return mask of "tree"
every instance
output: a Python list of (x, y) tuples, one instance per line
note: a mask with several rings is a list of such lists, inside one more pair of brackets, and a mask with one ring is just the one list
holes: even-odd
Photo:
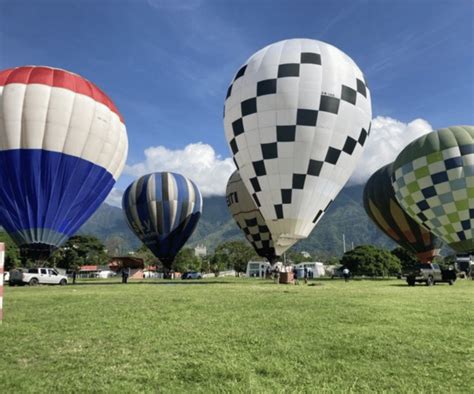
[(323, 260), (324, 265), (327, 265), (336, 266), (341, 264), (341, 262), (339, 258), (334, 256), (332, 256), (328, 258)]
[(342, 264), (348, 268), (354, 275), (375, 276), (383, 276), (396, 275), (400, 272), (401, 266), (400, 259), (387, 250), (368, 245), (361, 245), (363, 246), (358, 246), (354, 249), (345, 253), (342, 258)]
[(312, 257), (311, 256), (305, 257), (301, 252), (297, 251), (290, 251), (286, 253), (286, 258), (288, 263), (298, 264), (304, 262), (309, 262), (314, 261)]
[(245, 242), (241, 241), (228, 241), (219, 245), (215, 250), (214, 254), (211, 258), (211, 264), (213, 264), (221, 270), (227, 268), (232, 268), (237, 272), (245, 272), (246, 270), (248, 261), (258, 257), (252, 247)]
[(210, 257), (208, 256), (202, 256), (201, 259), (201, 272), (210, 272), (211, 270), (211, 266)]
[(199, 271), (201, 267), (201, 262), (199, 257), (195, 256), (194, 250), (190, 248), (182, 248), (175, 258), (172, 265), (172, 269), (177, 272)]
[(5, 257), (4, 266), (5, 272), (19, 265), (21, 261), (20, 256), (20, 252), (18, 247), (6, 232), (0, 232), (0, 242), (5, 243)]
[(60, 248), (54, 253), (50, 260), (52, 264), (58, 267), (68, 269), (76, 269), (81, 265), (102, 265), (108, 262), (108, 257), (105, 251), (105, 247), (99, 239), (93, 236), (83, 235), (77, 235), (72, 237)]
[(122, 237), (118, 235), (115, 235), (111, 237), (106, 239), (105, 244), (105, 249), (106, 249), (109, 256), (113, 257), (120, 256), (126, 254), (125, 245), (127, 245), (127, 241), (125, 241)]
[(397, 247), (390, 252), (395, 256), (399, 258), (401, 265), (402, 272), (403, 271), (410, 270), (414, 268), (416, 264), (418, 264), (419, 263), (415, 255), (410, 251), (404, 248), (400, 247)]
[(209, 270), (215, 274), (218, 275), (220, 271), (222, 271), (228, 268), (228, 258), (227, 254), (223, 253), (215, 252), (211, 255), (209, 259)]
[(153, 265), (156, 266), (161, 265), (158, 258), (157, 258), (145, 244), (142, 244), (135, 252), (132, 256), (143, 259), (145, 266), (149, 265)]
[(64, 248), (70, 247), (75, 250), (80, 258), (86, 260), (89, 264), (94, 263), (99, 264), (104, 262), (108, 260), (104, 245), (99, 239), (94, 236), (86, 235), (77, 235), (72, 237), (68, 240), (64, 246)]
[(82, 262), (78, 254), (74, 249), (70, 248), (67, 249), (63, 252), (62, 257), (56, 264), (57, 267), (62, 268), (68, 270), (76, 270), (80, 267)]

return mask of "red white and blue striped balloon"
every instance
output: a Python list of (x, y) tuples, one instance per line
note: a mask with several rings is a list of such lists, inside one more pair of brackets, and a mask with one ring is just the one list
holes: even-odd
[(124, 167), (128, 148), (127, 134), (123, 119), (111, 100), (95, 85), (76, 74), (63, 70), (48, 67), (26, 66), (0, 71), (0, 187), (0, 223), (25, 253), (35, 258), (44, 258), (76, 232), (106, 198)]
[(122, 204), (126, 217), (131, 229), (137, 236), (167, 268), (170, 268), (176, 255), (192, 234), (202, 213), (202, 196), (197, 186), (190, 180), (182, 175), (169, 172), (161, 172), (145, 175), (138, 179), (128, 186), (123, 196)]

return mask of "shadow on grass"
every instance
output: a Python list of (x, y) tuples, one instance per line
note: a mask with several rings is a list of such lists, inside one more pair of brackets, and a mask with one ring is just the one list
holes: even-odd
[(167, 282), (163, 281), (164, 282), (146, 281), (131, 281), (125, 284), (121, 282), (81, 282), (74, 284), (67, 285), (72, 287), (77, 286), (88, 286), (109, 285), (166, 285), (170, 286), (175, 285), (196, 285), (219, 284), (233, 284), (232, 282), (222, 281), (204, 281), (200, 280), (196, 281), (182, 281), (175, 280)]
[[(428, 286), (424, 283), (418, 283), (413, 286), (408, 286), (408, 284), (404, 283), (401, 283), (397, 284), (391, 284), (388, 286), (401, 287), (408, 287), (406, 288), (413, 287), (435, 287), (433, 286)], [(441, 286), (446, 285), (450, 286), (449, 285), (448, 283), (437, 282), (436, 285), (436, 286), (441, 285)]]
[[(407, 285), (409, 284), (405, 283), (398, 283), (396, 284), (391, 284), (388, 286), (397, 287), (412, 287)], [(420, 284), (416, 287), (421, 286), (425, 286), (427, 285), (421, 284)], [(414, 285), (413, 287), (415, 287)]]

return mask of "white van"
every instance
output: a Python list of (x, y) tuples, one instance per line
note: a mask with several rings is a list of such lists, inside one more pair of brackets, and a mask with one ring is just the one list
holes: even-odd
[(298, 277), (303, 277), (304, 273), (305, 266), (308, 270), (308, 277), (311, 278), (315, 278), (320, 277), (325, 275), (325, 269), (323, 263), (319, 262), (304, 262), (297, 264), (294, 266), (296, 270), (298, 273)]

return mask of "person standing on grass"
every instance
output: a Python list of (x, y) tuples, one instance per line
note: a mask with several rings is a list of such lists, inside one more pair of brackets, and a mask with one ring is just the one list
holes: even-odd
[(307, 284), (308, 282), (308, 269), (305, 265), (304, 270), (304, 283)]
[(274, 269), (273, 267), (273, 272), (274, 282), (278, 284), (279, 282), (280, 273), (279, 270), (278, 266), (275, 265)]
[(345, 280), (345, 282), (348, 282), (350, 277), (350, 272), (348, 268), (346, 267), (344, 267), (343, 272), (343, 276)]
[(77, 271), (78, 270), (74, 269), (72, 274), (73, 284), (77, 283), (76, 282)]
[(128, 282), (129, 270), (128, 268), (123, 268), (122, 271), (122, 283), (126, 283), (125, 284)]
[(295, 266), (293, 269), (293, 276), (294, 284), (297, 285), (298, 285), (298, 279), (297, 270)]

